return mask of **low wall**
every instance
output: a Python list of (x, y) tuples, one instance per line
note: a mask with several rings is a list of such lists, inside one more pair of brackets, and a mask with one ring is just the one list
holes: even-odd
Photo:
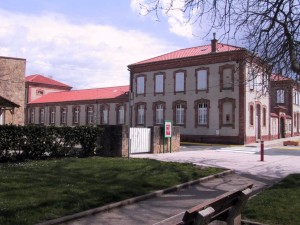
[(179, 129), (181, 128), (174, 126), (172, 128), (172, 138), (169, 138), (165, 139), (164, 136), (164, 131), (163, 127), (157, 126), (153, 126), (155, 127), (151, 127), (151, 134), (152, 140), (151, 153), (157, 154), (158, 153), (177, 152), (180, 150), (180, 133)]
[[(103, 146), (97, 149), (97, 154), (101, 156), (112, 157), (128, 157), (129, 146), (129, 127), (126, 125), (105, 125), (100, 127), (105, 129), (99, 140), (98, 146)], [(151, 128), (151, 153), (157, 153), (178, 152), (180, 149), (180, 134), (179, 127), (173, 127), (172, 134), (172, 138), (165, 139), (164, 143), (164, 136), (163, 127), (155, 126)]]
[(128, 126), (118, 125), (104, 125), (99, 127), (104, 128), (104, 131), (102, 135), (99, 139), (99, 146), (103, 146), (101, 148), (97, 150), (97, 154), (101, 156), (118, 157), (127, 157), (128, 155), (128, 144), (129, 130)]

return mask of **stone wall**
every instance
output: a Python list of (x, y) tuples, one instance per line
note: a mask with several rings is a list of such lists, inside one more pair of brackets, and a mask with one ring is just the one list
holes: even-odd
[(1, 96), (21, 106), (15, 109), (13, 115), (10, 111), (6, 110), (4, 116), (5, 120), (4, 123), (7, 124), (24, 125), (24, 115), (25, 93), (25, 75), (26, 61), (27, 60), (23, 59), (4, 57), (0, 57), (0, 96)]
[(151, 153), (157, 154), (158, 153), (177, 152), (180, 150), (180, 130), (179, 132), (180, 127), (174, 126), (173, 125), (172, 134), (172, 138), (170, 138), (164, 139), (164, 132), (163, 127), (157, 126), (155, 126), (151, 128), (151, 135), (152, 139), (151, 142), (152, 144), (151, 149)]

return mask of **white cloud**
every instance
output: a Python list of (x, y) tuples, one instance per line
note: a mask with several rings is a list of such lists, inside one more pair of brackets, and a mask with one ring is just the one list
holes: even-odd
[(27, 59), (27, 75), (38, 73), (51, 76), (55, 79), (68, 84), (77, 89), (121, 85), (125, 85), (129, 84), (129, 73), (126, 65), (139, 61), (164, 53), (171, 50), (169, 44), (163, 41), (144, 33), (134, 30), (121, 30), (115, 27), (99, 24), (76, 24), (71, 22), (66, 18), (59, 14), (49, 14), (33, 15), (19, 14), (6, 11), (0, 10), (0, 55), (25, 58)]
[[(160, 3), (159, 7), (162, 7), (162, 9), (168, 9), (171, 3), (172, 3), (172, 10), (163, 10), (162, 13), (163, 16), (168, 17), (169, 31), (179, 36), (189, 38), (193, 38), (193, 28), (192, 24), (190, 24), (183, 11), (182, 10), (184, 7), (185, 1), (179, 0), (161, 0)], [(156, 1), (137, 0), (131, 0), (131, 7), (133, 11), (138, 12), (142, 15), (146, 15), (146, 12), (145, 7), (149, 8), (149, 9), (153, 8), (156, 3)]]

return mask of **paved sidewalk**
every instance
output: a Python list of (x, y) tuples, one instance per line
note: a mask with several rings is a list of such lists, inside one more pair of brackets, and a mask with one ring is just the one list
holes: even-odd
[(186, 189), (184, 189), (140, 202), (122, 207), (113, 209), (109, 211), (97, 214), (66, 223), (64, 225), (118, 225), (120, 224), (125, 225), (146, 225), (154, 224), (176, 215), (182, 214), (188, 209), (207, 200), (212, 199), (228, 191), (231, 191), (249, 183), (254, 183), (254, 191), (264, 188), (276, 181), (277, 179), (266, 177), (257, 178), (252, 176), (246, 175), (231, 174), (225, 176), (204, 182)]
[[(224, 193), (253, 182), (255, 191), (265, 188), (282, 178), (291, 173), (300, 173), (300, 152), (298, 147), (290, 147), (289, 150), (283, 150), (282, 139), (269, 142), (265, 142), (266, 151), (265, 152), (264, 161), (260, 161), (259, 147), (260, 143), (256, 143), (251, 145), (228, 147), (219, 147), (215, 149), (205, 150), (202, 148), (193, 146), (192, 148), (187, 147), (182, 151), (177, 153), (155, 154), (144, 154), (132, 155), (133, 158), (151, 158), (164, 161), (172, 161), (193, 163), (198, 165), (209, 166), (215, 166), (232, 169), (237, 172), (211, 180), (184, 189), (129, 205), (107, 211), (66, 223), (64, 225), (97, 225), (101, 224), (110, 225), (123, 224), (121, 225), (154, 224), (173, 216), (182, 214), (188, 209), (207, 200), (214, 198)], [(300, 140), (300, 136), (292, 139)]]

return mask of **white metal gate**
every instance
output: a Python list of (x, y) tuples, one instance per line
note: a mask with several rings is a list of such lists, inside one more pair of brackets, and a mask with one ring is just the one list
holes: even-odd
[(151, 146), (151, 129), (149, 128), (130, 128), (130, 153), (145, 153), (150, 152)]

